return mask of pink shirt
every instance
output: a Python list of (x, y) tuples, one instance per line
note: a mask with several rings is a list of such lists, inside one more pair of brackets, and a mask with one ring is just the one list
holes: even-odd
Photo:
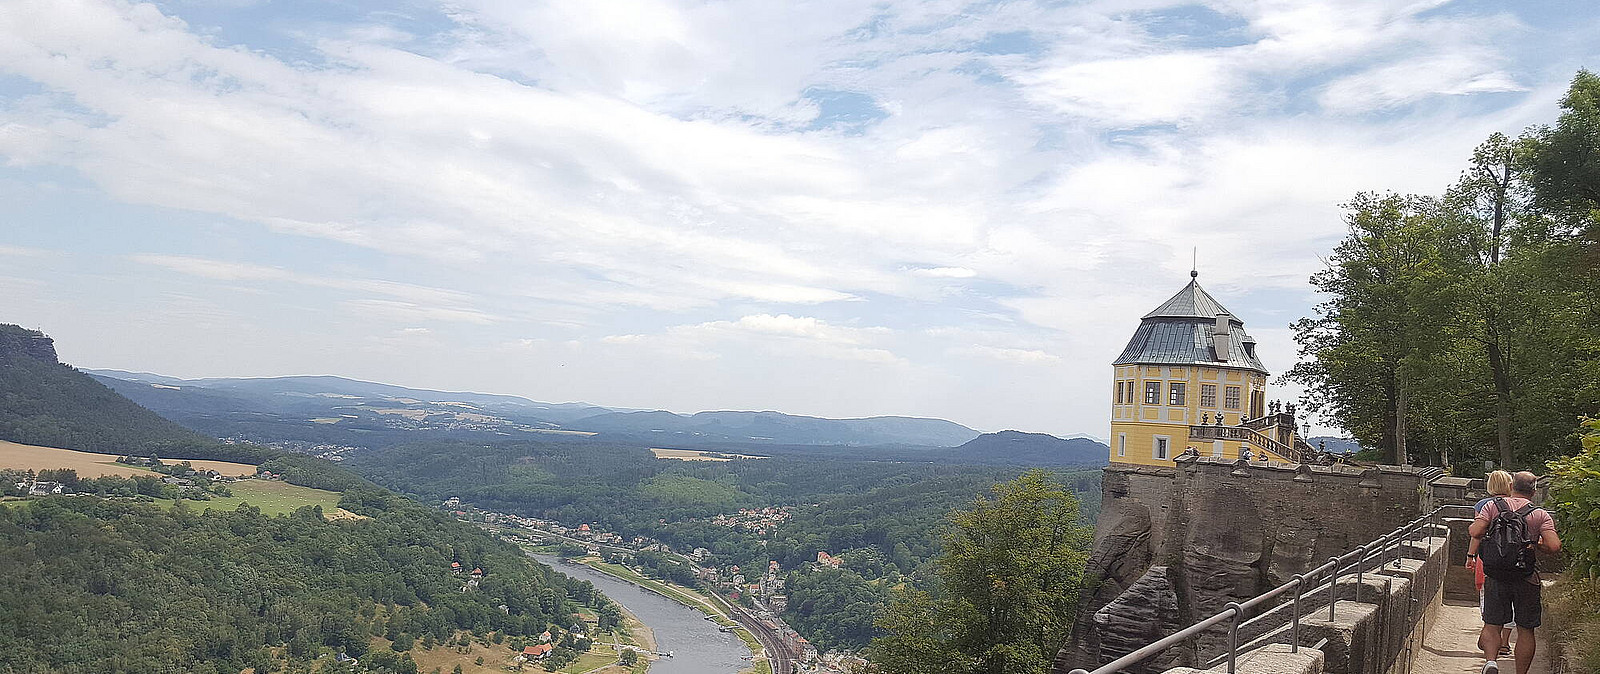
[[(1541, 539), (1544, 532), (1548, 531), (1554, 534), (1555, 530), (1553, 519), (1548, 512), (1541, 508), (1536, 508), (1529, 513), (1526, 518), (1526, 532), (1532, 540), (1537, 541)], [(1477, 520), (1492, 524), (1493, 519), (1498, 516), (1499, 510), (1495, 502), (1491, 499), (1476, 516)], [(1512, 510), (1520, 509), (1530, 501), (1525, 498), (1510, 496), (1502, 497)]]

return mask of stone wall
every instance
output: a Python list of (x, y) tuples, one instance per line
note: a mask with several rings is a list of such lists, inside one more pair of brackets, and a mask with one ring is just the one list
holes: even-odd
[[(1064, 673), (1075, 667), (1091, 668), (1220, 611), (1231, 601), (1243, 601), (1290, 580), (1294, 576), (1379, 537), (1420, 516), (1431, 504), (1430, 481), (1438, 477), (1438, 470), (1394, 467), (1364, 468), (1251, 463), (1202, 457), (1183, 457), (1174, 470), (1113, 465), (1105, 470), (1101, 517), (1086, 574), (1078, 621), (1056, 660), (1054, 671)], [(1196, 664), (1216, 654), (1221, 636), (1210, 635), (1138, 671), (1160, 671), (1170, 666)], [(1162, 605), (1175, 604), (1174, 612), (1155, 615), (1154, 621), (1119, 621), (1105, 606)]]

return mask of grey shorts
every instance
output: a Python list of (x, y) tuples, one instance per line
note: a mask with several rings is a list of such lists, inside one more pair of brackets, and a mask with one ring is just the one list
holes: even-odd
[(1499, 625), (1515, 622), (1518, 627), (1531, 629), (1539, 627), (1542, 623), (1541, 591), (1542, 587), (1536, 574), (1525, 579), (1502, 581), (1491, 577), (1485, 579), (1483, 606), (1483, 619), (1486, 624)]

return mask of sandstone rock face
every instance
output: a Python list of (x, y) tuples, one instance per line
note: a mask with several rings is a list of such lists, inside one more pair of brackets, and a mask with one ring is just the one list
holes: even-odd
[[(1293, 577), (1393, 530), (1421, 514), (1428, 480), (1435, 476), (1410, 469), (1365, 469), (1243, 464), (1208, 458), (1182, 459), (1177, 468), (1162, 476), (1151, 469), (1113, 465), (1105, 471), (1102, 515), (1085, 577), (1085, 590), (1071, 637), (1058, 654), (1054, 671), (1064, 674), (1076, 666), (1090, 669), (1224, 609), (1229, 602), (1246, 600), (1288, 581)], [(1226, 637), (1221, 629), (1200, 636), (1187, 658), (1209, 658), (1219, 652)], [(1172, 609), (1158, 630), (1144, 607), (1165, 599), (1170, 590)]]
[(1172, 471), (1145, 468), (1131, 471), (1106, 472), (1103, 477), (1103, 505), (1096, 528), (1096, 542), (1085, 567), (1083, 591), (1078, 602), (1080, 607), (1072, 638), (1058, 653), (1053, 669), (1065, 672), (1077, 667), (1092, 665), (1087, 655), (1100, 652), (1099, 640), (1104, 631), (1095, 627), (1092, 622), (1095, 612), (1121, 596), (1146, 574), (1151, 566), (1156, 551), (1155, 530), (1157, 521), (1164, 521), (1164, 497), (1170, 494)]
[[(1169, 567), (1153, 566), (1113, 601), (1094, 614), (1092, 620), (1100, 632), (1100, 645), (1102, 652), (1117, 655), (1129, 653), (1181, 628), (1176, 621), (1178, 614), (1178, 599), (1169, 575)], [(1134, 674), (1145, 672), (1157, 672), (1193, 662), (1188, 652), (1182, 649), (1172, 649), (1125, 671)]]

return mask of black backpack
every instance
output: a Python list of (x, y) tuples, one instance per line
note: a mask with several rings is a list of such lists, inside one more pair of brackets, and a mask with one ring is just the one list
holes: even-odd
[(1535, 541), (1530, 539), (1526, 523), (1527, 515), (1536, 509), (1531, 502), (1516, 510), (1511, 510), (1504, 498), (1498, 497), (1493, 501), (1499, 514), (1491, 521), (1478, 550), (1485, 575), (1498, 580), (1520, 580), (1535, 572), (1535, 553), (1533, 548)]

